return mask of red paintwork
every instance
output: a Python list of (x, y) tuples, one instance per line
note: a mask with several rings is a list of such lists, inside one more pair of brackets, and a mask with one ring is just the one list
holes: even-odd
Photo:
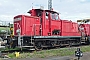
[(79, 26), (83, 26), (81, 27), (85, 29), (81, 32), (83, 32), (85, 33), (85, 36), (90, 36), (90, 24), (82, 24)]
[[(33, 34), (38, 35), (39, 35), (40, 23), (40, 19), (38, 17), (28, 16), (23, 15), (19, 15), (19, 16), (14, 17), (14, 20), (17, 18), (21, 18), (22, 19), (18, 21), (14, 21), (14, 30), (14, 34), (17, 35), (16, 30), (19, 29), (21, 30), (21, 35), (27, 35), (25, 36), (35, 35)], [(16, 26), (20, 25), (20, 28)], [(33, 32), (34, 31), (36, 32)]]
[[(51, 31), (54, 31), (52, 30), (57, 29), (61, 31), (61, 20), (52, 20), (51, 23)], [(60, 36), (60, 33), (59, 34)]]
[[(48, 36), (48, 35), (52, 36), (52, 34), (53, 36), (52, 31), (56, 29), (61, 31), (60, 32), (58, 35), (61, 36), (80, 36), (80, 33), (78, 29), (78, 24), (74, 22), (66, 20), (62, 20), (59, 18), (56, 20), (52, 19), (51, 14), (51, 12), (59, 14), (57, 12), (53, 11), (46, 10), (37, 9), (33, 9), (28, 12), (28, 13), (32, 14), (30, 15), (32, 16), (20, 15), (14, 17), (14, 34), (17, 35), (16, 30), (19, 29), (21, 30), (21, 35), (30, 36), (38, 35), (41, 36), (39, 35), (44, 36)], [(36, 10), (39, 11), (40, 10), (42, 12), (41, 16), (42, 14), (41, 18), (40, 15), (38, 18), (36, 11)], [(48, 17), (47, 19), (45, 13), (48, 12)], [(89, 30), (86, 34), (90, 33)], [(18, 18), (21, 18), (21, 20), (18, 20)], [(42, 24), (40, 21), (42, 18)], [(41, 24), (41, 29), (40, 27)], [(90, 25), (89, 26), (90, 28)]]
[(74, 22), (66, 20), (62, 20), (62, 28), (61, 32), (62, 30), (61, 35), (64, 36), (80, 36), (80, 34), (78, 30), (78, 24)]

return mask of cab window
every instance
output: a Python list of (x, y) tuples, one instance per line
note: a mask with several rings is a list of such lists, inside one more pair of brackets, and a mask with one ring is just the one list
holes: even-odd
[(59, 15), (56, 13), (51, 13), (51, 16), (52, 20), (59, 20)]
[(45, 18), (48, 19), (48, 12), (46, 12)]

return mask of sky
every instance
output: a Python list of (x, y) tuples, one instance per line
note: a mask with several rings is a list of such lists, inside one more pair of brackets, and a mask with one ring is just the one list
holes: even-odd
[[(60, 13), (60, 18), (64, 20), (68, 20), (75, 21), (75, 22), (79, 19), (83, 19), (90, 18), (90, 6), (89, 8), (90, 4), (90, 0), (52, 0), (52, 4), (53, 10), (54, 10)], [(0, 0), (0, 21), (8, 21), (13, 22), (13, 19), (15, 16), (23, 14), (23, 15), (26, 14), (24, 15), (29, 15), (27, 12), (32, 9), (32, 5), (34, 9), (35, 8), (40, 8), (41, 5), (42, 7), (43, 5), (44, 9), (48, 9), (48, 0)]]

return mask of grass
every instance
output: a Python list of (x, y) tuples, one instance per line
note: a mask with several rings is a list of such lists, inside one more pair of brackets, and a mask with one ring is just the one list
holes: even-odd
[(0, 51), (5, 51), (16, 50), (20, 50), (20, 48), (13, 48), (15, 49), (11, 48), (4, 48), (0, 49)]
[[(76, 48), (60, 48), (62, 49), (57, 49), (45, 50), (39, 51), (35, 51), (32, 53), (24, 53), (26, 52), (20, 53), (20, 57), (18, 58), (28, 58), (26, 57), (31, 58), (36, 58), (34, 57), (38, 58), (42, 58), (56, 56), (63, 56), (74, 55), (76, 50), (78, 49)], [(85, 47), (80, 47), (82, 52), (90, 52), (90, 46), (83, 46)], [(15, 58), (15, 54), (13, 53), (11, 53), (7, 55), (10, 56), (8, 57)]]

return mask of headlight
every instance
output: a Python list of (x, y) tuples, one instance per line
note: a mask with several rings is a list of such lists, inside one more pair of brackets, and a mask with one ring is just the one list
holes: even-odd
[(20, 33), (20, 29), (18, 29), (17, 28), (16, 33)]

